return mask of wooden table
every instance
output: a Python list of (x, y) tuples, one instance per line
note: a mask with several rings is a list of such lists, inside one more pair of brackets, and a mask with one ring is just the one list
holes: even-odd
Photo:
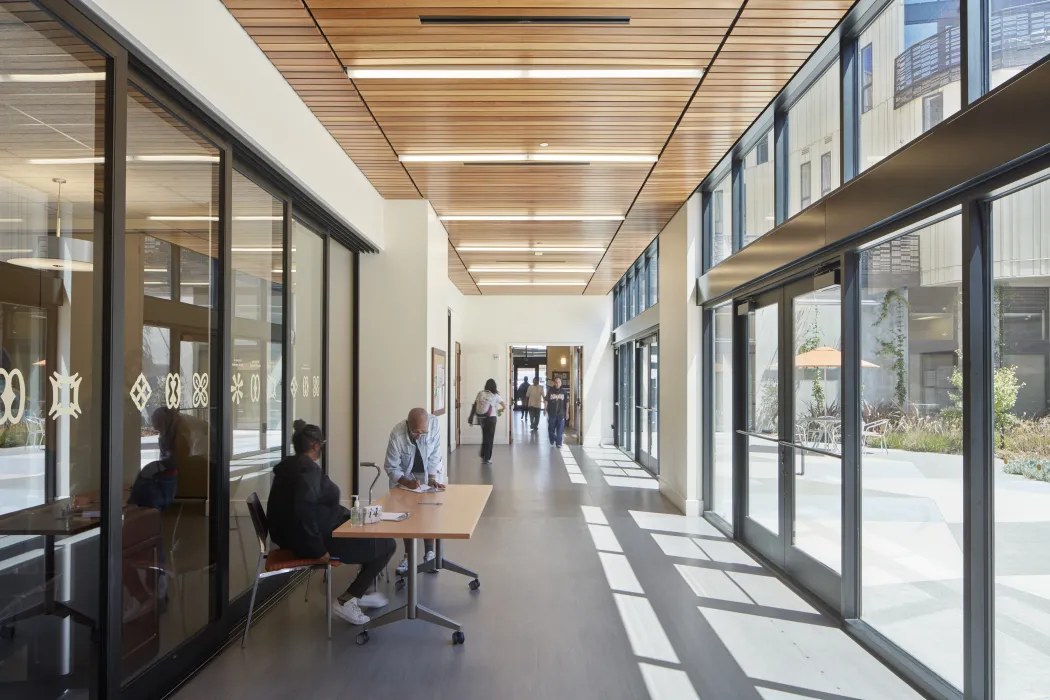
[[(449, 485), (445, 491), (419, 494), (401, 489), (391, 490), (377, 502), (385, 512), (408, 512), (410, 517), (402, 521), (386, 521), (358, 527), (345, 523), (332, 533), (333, 537), (364, 538), (405, 538), (408, 542), (407, 603), (369, 622), (358, 636), (358, 644), (368, 643), (370, 629), (407, 619), (418, 619), (453, 630), (453, 644), (461, 644), (466, 640), (460, 624), (418, 604), (418, 573), (446, 569), (472, 578), (470, 589), (475, 591), (481, 586), (477, 574), (442, 557), (441, 539), (471, 539), (492, 491), (491, 485)], [(436, 539), (435, 559), (431, 562), (418, 563), (418, 539)]]

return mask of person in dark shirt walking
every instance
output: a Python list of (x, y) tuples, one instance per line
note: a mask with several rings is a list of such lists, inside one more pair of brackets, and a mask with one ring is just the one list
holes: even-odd
[(561, 386), (561, 377), (555, 377), (553, 386), (548, 389), (546, 400), (546, 408), (549, 437), (551, 445), (561, 448), (562, 446), (569, 390)]
[(292, 439), (295, 454), (284, 458), (274, 469), (274, 477), (267, 505), (267, 516), (271, 540), (279, 547), (290, 550), (300, 558), (316, 559), (330, 556), (345, 564), (360, 564), (361, 568), (356, 578), (339, 598), (333, 612), (355, 625), (365, 625), (371, 619), (362, 613), (361, 608), (382, 608), (388, 604), (387, 598), (377, 591), (368, 595), (367, 590), (395, 553), (396, 546), (393, 539), (333, 538), (331, 533), (350, 518), (349, 510), (340, 504), (340, 490), (317, 464), (325, 440), (319, 427), (296, 419)]

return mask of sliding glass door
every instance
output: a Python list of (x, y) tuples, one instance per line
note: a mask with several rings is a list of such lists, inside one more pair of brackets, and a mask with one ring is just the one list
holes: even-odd
[(743, 531), (745, 540), (832, 605), (838, 607), (841, 590), (842, 533), (841, 386), (841, 295), (836, 273), (826, 273), (763, 294), (737, 309), (748, 317), (744, 329), (747, 354), (745, 382), (746, 418), (744, 427), (737, 431), (746, 439), (746, 513)]

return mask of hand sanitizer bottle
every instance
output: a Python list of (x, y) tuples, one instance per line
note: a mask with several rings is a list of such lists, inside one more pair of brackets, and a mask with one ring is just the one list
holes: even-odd
[(353, 498), (353, 503), (351, 509), (351, 526), (358, 527), (363, 525), (363, 510), (359, 504), (359, 497), (355, 495)]

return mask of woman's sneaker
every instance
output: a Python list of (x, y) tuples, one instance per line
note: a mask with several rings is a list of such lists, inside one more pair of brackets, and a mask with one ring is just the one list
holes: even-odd
[(408, 559), (407, 554), (403, 556), (400, 562), (397, 566), (395, 571), (397, 575), (403, 576), (407, 574), (408, 570)]
[(370, 618), (363, 613), (359, 607), (358, 598), (352, 598), (342, 603), (336, 603), (333, 613), (354, 625), (363, 625), (369, 622)]

